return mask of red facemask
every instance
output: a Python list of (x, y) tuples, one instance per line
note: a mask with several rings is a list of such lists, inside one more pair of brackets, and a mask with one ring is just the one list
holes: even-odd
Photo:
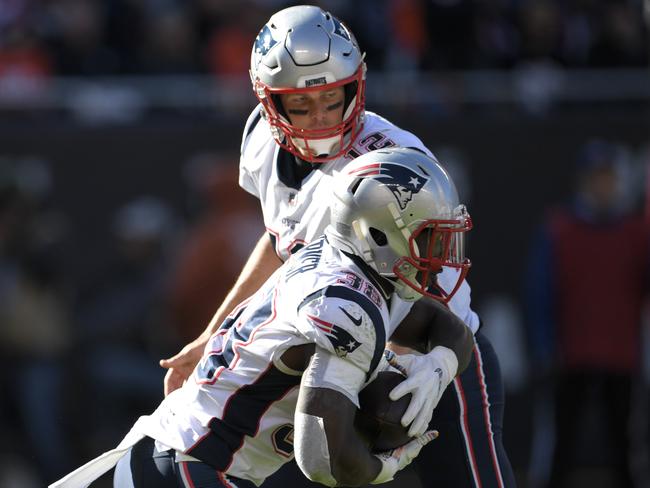
[[(304, 160), (317, 163), (330, 161), (343, 155), (351, 148), (362, 127), (365, 103), (365, 78), (363, 63), (352, 76), (333, 83), (305, 88), (272, 88), (259, 81), (255, 81), (255, 93), (258, 99), (262, 104), (267, 116), (267, 121), (271, 125), (274, 138), (281, 147)], [(308, 93), (348, 85), (356, 82), (356, 90), (349, 101), (346, 90), (346, 104), (342, 122), (331, 127), (320, 129), (300, 129), (291, 124), (279, 102), (279, 98), (273, 95)]]
[[(409, 237), (409, 256), (404, 256), (395, 263), (393, 271), (398, 278), (422, 295), (430, 297), (442, 302), (447, 303), (457, 291), (469, 270), (471, 263), (464, 255), (464, 233), (472, 229), (472, 220), (468, 217), (462, 220), (429, 220), (422, 223)], [(444, 289), (437, 283), (436, 276), (441, 272), (443, 267), (450, 267), (460, 270), (455, 286), (449, 291)], [(415, 278), (407, 277), (404, 272), (405, 268), (411, 271), (413, 267), (418, 270)]]

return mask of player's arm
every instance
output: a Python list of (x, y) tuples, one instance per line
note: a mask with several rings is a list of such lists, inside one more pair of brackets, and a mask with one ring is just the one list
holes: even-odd
[(425, 297), (414, 303), (409, 313), (397, 328), (390, 338), (391, 342), (403, 347), (407, 347), (424, 354), (429, 353), (437, 346), (441, 346), (451, 349), (456, 356), (458, 363), (457, 374), (462, 373), (469, 364), (474, 344), (472, 332), (466, 324), (439, 301)]
[[(316, 380), (320, 370), (327, 367), (323, 362), (329, 362), (330, 355), (322, 350), (313, 356), (307, 369), (304, 374), (296, 410), (294, 444), (297, 464), (309, 479), (330, 486), (340, 485), (355, 486), (369, 483), (377, 477), (382, 467), (378, 458), (372, 455), (357, 434), (353, 425), (357, 406), (342, 393), (329, 388), (307, 386)], [(349, 381), (355, 374), (351, 366), (345, 373)], [(363, 377), (363, 371), (355, 371)], [(341, 360), (331, 358), (336, 362)]]
[(164, 382), (165, 396), (181, 386), (190, 375), (203, 354), (204, 347), (213, 333), (217, 330), (228, 314), (233, 309), (240, 303), (254, 293), (282, 263), (277, 255), (266, 232), (259, 240), (248, 259), (234, 285), (201, 335), (185, 346), (175, 356), (160, 361), (161, 366), (168, 369)]
[[(371, 453), (354, 428), (356, 406), (344, 391), (348, 389), (360, 389), (366, 376), (365, 372), (346, 361), (317, 347), (303, 375), (294, 422), (295, 429), (294, 442), (296, 460), (300, 468), (309, 479), (330, 486), (361, 486), (370, 483), (382, 483), (391, 480), (396, 472), (406, 466), (433, 437), (431, 433), (414, 440), (399, 449), (377, 455)], [(336, 387), (331, 387), (331, 381), (337, 381)]]
[(312, 294), (300, 305), (296, 325), (297, 329), (316, 346), (305, 363), (294, 424), (295, 429), (294, 444), (297, 463), (306, 476), (323, 484), (353, 486), (387, 481), (415, 457), (425, 442), (421, 439), (411, 445), (379, 457), (371, 453), (353, 427), (359, 391), (379, 365), (385, 345), (385, 318), (376, 304), (363, 294), (344, 286), (332, 285), (316, 293)]
[(390, 363), (407, 374), (407, 378), (391, 391), (390, 398), (396, 400), (411, 392), (411, 401), (401, 420), (402, 425), (409, 426), (409, 435), (413, 436), (421, 434), (428, 428), (433, 412), (449, 383), (469, 365), (474, 344), (473, 335), (465, 323), (441, 303), (432, 299), (424, 298), (414, 304), (410, 312), (397, 328), (390, 338), (391, 342), (420, 352), (422, 355), (409, 354), (393, 355), (388, 359)]

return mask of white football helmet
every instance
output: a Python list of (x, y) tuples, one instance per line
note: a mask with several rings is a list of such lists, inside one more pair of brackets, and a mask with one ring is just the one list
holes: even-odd
[[(340, 156), (350, 148), (362, 127), (364, 115), (366, 66), (355, 38), (345, 25), (336, 18), (318, 7), (304, 5), (287, 8), (274, 14), (260, 32), (252, 48), (250, 74), (255, 94), (262, 104), (264, 116), (270, 125), (274, 139), (285, 149), (310, 162), (324, 162)], [(318, 91), (343, 86), (345, 93), (343, 120), (337, 125), (324, 129), (300, 129), (292, 125), (280, 101), (279, 95)]]
[[(329, 240), (335, 247), (359, 256), (382, 276), (389, 278), (394, 282), (397, 294), (404, 300), (413, 301), (425, 295), (446, 303), (457, 290), (471, 265), (464, 255), (464, 233), (472, 228), (472, 223), (464, 205), (459, 204), (457, 191), (447, 172), (433, 159), (418, 150), (403, 148), (388, 148), (367, 153), (354, 160), (335, 180), (333, 185), (335, 198), (331, 210), (330, 226), (326, 230)], [(435, 278), (444, 265), (459, 269), (458, 280), (454, 288), (447, 292), (438, 285)]]

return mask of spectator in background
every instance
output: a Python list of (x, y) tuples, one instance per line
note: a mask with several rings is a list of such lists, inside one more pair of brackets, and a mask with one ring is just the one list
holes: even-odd
[(48, 198), (50, 185), (48, 168), (41, 162), (26, 160), (18, 163), (4, 160), (0, 168), (0, 387), (3, 391), (0, 401), (1, 420), (5, 425), (2, 444), (9, 447), (11, 456), (19, 455), (33, 466), (29, 469), (41, 482), (58, 477), (70, 468), (72, 460), (71, 449), (61, 420), (64, 416), (67, 372), (65, 357), (72, 344), (69, 296), (65, 293), (67, 288), (58, 252), (65, 236), (62, 218), (49, 207)]
[(419, 68), (419, 61), (425, 53), (427, 44), (427, 36), (423, 3), (417, 0), (392, 0), (387, 5), (388, 15), (393, 21), (391, 27), (394, 42), (389, 45), (386, 55), (385, 69), (392, 71), (412, 72)]
[(474, 65), (473, 55), (475, 47), (475, 20), (477, 16), (473, 2), (466, 0), (432, 0), (425, 3), (427, 28), (429, 44), (423, 60), (424, 69), (443, 70), (457, 70)]
[[(248, 76), (250, 51), (250, 38), (257, 34), (259, 20), (268, 7), (254, 4), (255, 2), (240, 0), (235, 0), (212, 2), (205, 0), (199, 3), (196, 17), (203, 23), (198, 25), (204, 30), (203, 51), (203, 60), (208, 72), (216, 76)], [(242, 15), (242, 10), (249, 11), (257, 11), (256, 15)]]
[[(113, 442), (127, 427), (132, 415), (150, 410), (161, 399), (162, 393), (159, 384), (165, 373), (157, 366), (154, 358), (168, 349), (173, 342), (167, 317), (166, 296), (169, 244), (175, 230), (173, 213), (164, 203), (152, 197), (140, 197), (119, 208), (113, 221), (113, 235), (117, 256), (83, 289), (79, 299), (77, 319), (80, 327), (82, 363), (78, 369), (85, 375), (82, 379), (86, 388), (85, 407), (79, 409), (78, 416), (88, 415), (88, 421), (85, 425), (93, 426), (95, 430), (85, 433), (86, 442), (95, 443)], [(101, 417), (103, 421), (99, 424), (95, 420)]]
[(16, 23), (4, 29), (0, 25), (0, 99), (6, 103), (10, 100), (19, 101), (41, 95), (47, 86), (52, 74), (51, 60), (42, 42), (33, 31), (26, 26)]
[(561, 53), (562, 47), (562, 15), (558, 6), (555, 2), (544, 0), (537, 0), (521, 8), (519, 21), (521, 40), (521, 62), (559, 62), (562, 57)]
[(197, 214), (179, 248), (170, 281), (170, 305), (173, 325), (180, 340), (185, 343), (198, 336), (213, 316), (215, 303), (221, 303), (238, 275), (251, 250), (245, 243), (253, 242), (262, 224), (257, 207), (257, 201), (238, 186), (238, 166), (230, 161), (220, 161), (215, 154), (202, 154), (192, 159), (186, 167), (186, 178), (192, 198), (198, 200), (198, 209), (193, 209)]
[(602, 9), (601, 14), (593, 21), (598, 27), (598, 32), (591, 49), (591, 65), (595, 67), (622, 67), (643, 66), (648, 64), (648, 46), (647, 31), (644, 35), (643, 17), (640, 11), (640, 4), (629, 2), (608, 2)]
[[(648, 289), (649, 251), (648, 230), (643, 218), (622, 205), (621, 148), (608, 142), (590, 141), (582, 150), (579, 159), (576, 192), (571, 205), (550, 211), (540, 234), (535, 240), (528, 275), (530, 341), (536, 371), (551, 380), (554, 392), (555, 444), (549, 487), (592, 486), (594, 479), (581, 478), (576, 469), (610, 462), (613, 481), (609, 486), (622, 487), (649, 486), (634, 477), (630, 467), (631, 431), (643, 436), (640, 427), (631, 425), (634, 392), (639, 385), (642, 312)], [(591, 414), (600, 414), (597, 423), (588, 424)], [(602, 472), (597, 475), (603, 481)]]
[(475, 68), (507, 69), (512, 67), (518, 55), (520, 47), (520, 37), (516, 27), (512, 20), (507, 7), (507, 2), (485, 2), (477, 6), (477, 17), (475, 21), (476, 51), (477, 49)]
[[(545, 62), (568, 68), (640, 67), (648, 65), (647, 30), (643, 22), (642, 1), (636, 0), (583, 1), (537, 0), (522, 1), (424, 0), (357, 0), (351, 3), (340, 0), (316, 0), (312, 3), (337, 12), (347, 20), (367, 52), (370, 71), (420, 68), (426, 70), (508, 69), (533, 62)], [(245, 74), (246, 41), (272, 12), (288, 3), (274, 0), (199, 0), (184, 2), (176, 0), (141, 2), (130, 0), (60, 0), (53, 2), (38, 2), (30, 0), (0, 0), (0, 53), (4, 47), (3, 33), (27, 32), (31, 51), (18, 57), (30, 59), (27, 68), (33, 69), (47, 59), (55, 74), (78, 76), (126, 74), (145, 74), (152, 75), (186, 73)]]
[(144, 48), (142, 49), (140, 63), (144, 73), (159, 75), (182, 73), (196, 73), (199, 69), (199, 63), (197, 54), (196, 35), (192, 20), (187, 11), (179, 7), (173, 7), (154, 12), (147, 19), (145, 27), (146, 34)]
[(47, 15), (51, 24), (49, 36), (50, 46), (57, 74), (71, 76), (105, 75), (119, 72), (120, 62), (119, 57), (115, 50), (105, 42), (106, 20), (105, 6), (98, 0), (62, 0), (48, 4)]

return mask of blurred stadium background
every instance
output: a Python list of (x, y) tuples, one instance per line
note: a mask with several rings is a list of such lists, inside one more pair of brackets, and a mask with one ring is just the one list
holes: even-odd
[[(271, 0), (0, 0), (0, 383), (0, 487), (39, 487), (117, 443), (136, 416), (152, 409), (162, 397), (162, 376), (156, 360), (174, 352), (204, 326), (262, 229), (256, 206), (236, 185), (239, 143), (244, 123), (255, 102), (247, 74), (252, 40), (272, 12), (293, 3)], [(367, 108), (416, 133), (448, 165), (475, 220), (468, 251), (475, 264), (470, 276), (475, 304), (500, 355), (507, 389), (505, 441), (521, 487), (540, 487), (548, 468), (550, 441), (533, 428), (539, 413), (526, 340), (526, 315), (523, 282), (531, 241), (546, 209), (569, 196), (578, 149), (590, 138), (610, 139), (625, 148), (626, 205), (642, 210), (646, 197), (646, 168), (650, 162), (650, 86), (648, 32), (645, 22), (650, 10), (641, 0), (333, 0), (316, 2), (348, 23), (366, 52), (369, 69)], [(596, 466), (607, 460), (606, 442), (582, 439)], [(647, 422), (641, 422), (641, 436), (647, 439)]]

